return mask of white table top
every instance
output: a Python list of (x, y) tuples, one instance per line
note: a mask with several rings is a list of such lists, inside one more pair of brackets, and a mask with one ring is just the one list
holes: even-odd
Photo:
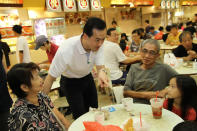
[(175, 46), (168, 45), (164, 44), (160, 44), (160, 49), (163, 50), (172, 50), (177, 47), (177, 45)]
[(180, 74), (187, 75), (196, 75), (197, 74), (197, 70), (193, 69), (190, 65), (190, 67), (186, 66), (181, 66), (177, 68), (173, 68)]
[[(134, 104), (134, 108), (132, 112), (135, 116), (132, 117), (135, 118), (139, 118), (140, 116), (140, 111), (142, 114), (142, 119), (146, 121), (150, 126), (150, 131), (158, 131), (159, 128), (159, 131), (172, 131), (173, 127), (179, 123), (184, 121), (177, 115), (163, 108), (162, 117), (161, 119), (154, 119), (152, 115), (152, 110), (150, 105), (140, 104)], [(126, 120), (130, 117), (131, 117), (128, 112), (124, 109), (122, 104), (118, 104), (120, 105), (113, 105), (105, 107), (103, 108), (108, 109), (109, 107), (113, 107), (117, 110), (113, 112), (110, 112), (110, 116), (109, 120), (105, 120), (104, 125), (110, 125), (108, 124), (116, 125), (120, 127), (121, 127), (125, 120)], [(96, 112), (89, 112), (83, 115), (73, 122), (68, 131), (82, 131), (85, 129), (83, 125), (83, 121), (94, 121), (94, 113)]]

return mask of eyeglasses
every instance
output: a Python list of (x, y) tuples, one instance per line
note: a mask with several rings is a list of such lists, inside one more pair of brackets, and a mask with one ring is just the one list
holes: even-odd
[(112, 38), (113, 37), (116, 37), (120, 35), (117, 33), (111, 33)]
[(140, 51), (144, 54), (148, 54), (147, 53), (152, 56), (154, 56), (158, 54), (158, 52), (151, 50), (143, 49)]

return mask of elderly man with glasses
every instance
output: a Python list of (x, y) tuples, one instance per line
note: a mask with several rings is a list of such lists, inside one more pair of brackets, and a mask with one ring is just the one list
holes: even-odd
[(157, 40), (149, 39), (148, 39), (143, 42), (141, 47), (140, 50), (140, 54), (142, 58), (142, 62), (140, 63), (135, 64), (131, 65), (124, 87), (124, 96), (126, 97), (130, 97), (134, 98), (134, 102), (146, 104), (149, 104), (149, 99), (154, 97), (156, 96), (156, 92), (159, 92), (159, 97), (164, 97), (166, 92), (165, 88), (168, 84), (170, 79), (175, 75), (177, 74), (177, 72), (169, 66), (165, 64), (163, 64), (156, 62), (157, 58), (161, 55), (159, 54), (160, 48), (160, 46)]

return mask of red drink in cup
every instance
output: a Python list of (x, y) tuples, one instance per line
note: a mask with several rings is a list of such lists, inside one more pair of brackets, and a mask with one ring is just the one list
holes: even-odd
[(160, 119), (162, 116), (162, 112), (163, 102), (164, 100), (160, 98), (154, 98), (150, 99), (152, 109), (153, 117), (153, 118), (158, 119)]

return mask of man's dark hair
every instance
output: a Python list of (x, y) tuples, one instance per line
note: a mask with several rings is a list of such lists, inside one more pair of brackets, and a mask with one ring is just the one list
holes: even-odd
[(144, 33), (145, 29), (144, 31), (144, 28), (138, 28), (138, 29), (140, 33)]
[(156, 27), (152, 26), (151, 25), (150, 30), (154, 30), (155, 28)]
[(161, 26), (159, 27), (159, 31), (163, 31), (164, 28)]
[(169, 25), (166, 26), (166, 31), (169, 32), (171, 31), (171, 26)]
[(113, 28), (109, 28), (107, 31), (107, 35), (110, 36), (111, 36), (111, 32), (117, 29)]
[(140, 29), (136, 29), (132, 31), (132, 34), (136, 34), (140, 35), (141, 34), (139, 30)]
[(149, 20), (145, 20), (145, 23), (149, 24)]
[(178, 29), (178, 25), (176, 24), (172, 24), (171, 27), (171, 29), (174, 28)]
[(179, 40), (181, 44), (183, 39), (186, 35), (190, 35), (191, 39), (193, 39), (193, 37), (190, 31), (184, 31), (180, 34), (179, 39)]
[(32, 63), (22, 63), (14, 65), (8, 72), (7, 75), (7, 79), (9, 86), (12, 90), (13, 93), (19, 98), (24, 98), (28, 95), (20, 88), (23, 84), (29, 87), (30, 88), (32, 87), (31, 80), (33, 77), (32, 71), (35, 70), (39, 70), (40, 68), (36, 64), (31, 62)]
[(115, 24), (117, 25), (117, 23), (114, 19), (112, 22), (112, 25)]
[(193, 25), (193, 22), (192, 21), (188, 21), (186, 24), (186, 26)]
[(91, 37), (93, 34), (93, 29), (102, 30), (104, 30), (106, 27), (106, 23), (101, 19), (96, 17), (92, 17), (88, 19), (83, 29), (83, 35), (84, 33), (88, 35), (88, 37)]
[(13, 31), (19, 34), (22, 34), (22, 26), (20, 25), (14, 25), (12, 29)]

